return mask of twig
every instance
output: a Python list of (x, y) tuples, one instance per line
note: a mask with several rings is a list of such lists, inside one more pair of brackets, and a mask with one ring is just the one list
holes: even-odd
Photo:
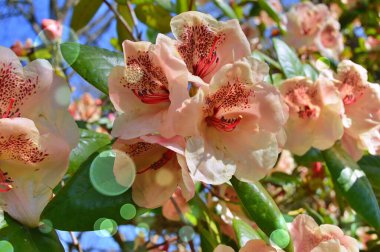
[(125, 242), (125, 238), (118, 230), (113, 237), (114, 240), (116, 241), (123, 252), (128, 252), (130, 251), (126, 243)]
[(78, 241), (77, 237), (75, 236), (73, 232), (69, 232), (73, 242), (73, 244), (76, 248), (78, 251), (79, 252), (83, 252), (83, 251), (79, 242)]
[(173, 237), (171, 238), (170, 238), (161, 243), (157, 244), (151, 246), (146, 248), (148, 250), (150, 250), (161, 247), (161, 246), (172, 243), (178, 240), (178, 237)]
[(194, 0), (190, 0), (188, 10), (191, 11), (193, 7), (194, 3)]
[(123, 25), (129, 34), (129, 35), (131, 38), (131, 40), (136, 41), (135, 36), (134, 38), (133, 32), (131, 28), (125, 20), (118, 12), (107, 0), (103, 0), (103, 1), (108, 7), (115, 15), (117, 18)]

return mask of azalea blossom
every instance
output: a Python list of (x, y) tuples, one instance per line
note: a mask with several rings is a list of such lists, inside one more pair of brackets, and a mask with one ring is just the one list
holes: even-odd
[[(182, 194), (186, 201), (192, 198), (194, 191), (194, 185), (192, 179), (189, 174), (183, 155), (183, 148), (184, 142), (178, 137), (169, 140), (156, 136), (147, 137), (124, 140), (118, 139), (112, 148), (123, 151), (131, 157), (135, 164), (136, 168), (136, 177), (132, 186), (132, 198), (137, 205), (147, 208), (156, 208), (164, 205), (179, 187)], [(124, 174), (115, 173), (116, 178), (122, 178)]]
[(343, 146), (351, 155), (354, 159), (358, 160), (362, 155), (363, 150), (368, 150), (370, 154), (377, 155), (379, 146), (380, 114), (380, 88), (378, 84), (368, 82), (367, 72), (363, 67), (348, 60), (343, 60), (338, 66), (335, 84), (338, 89), (345, 108), (345, 129), (342, 142)]
[[(255, 239), (247, 242), (239, 251), (240, 252), (280, 252), (284, 251), (278, 248), (275, 248), (271, 246), (266, 244), (263, 240)], [(226, 245), (220, 244), (214, 250), (214, 252), (234, 252), (234, 249)]]
[(287, 107), (283, 102), (279, 93), (275, 88), (263, 82), (263, 78), (268, 72), (268, 66), (258, 60), (248, 57), (222, 67), (212, 78), (209, 85), (199, 89), (196, 95), (186, 100), (179, 111), (182, 116), (178, 120), (183, 122), (177, 126), (176, 130), (181, 135), (187, 137), (185, 154), (187, 163), (193, 177), (197, 180), (212, 184), (221, 184), (227, 181), (234, 175), (244, 181), (254, 181), (262, 178), (275, 163), (279, 152), (279, 146), (283, 140), (282, 128), (287, 119)]
[(119, 137), (123, 139), (131, 139), (149, 134), (159, 133), (166, 138), (171, 138), (177, 134), (173, 131), (174, 116), (176, 109), (180, 107), (183, 101), (189, 97), (188, 90), (188, 76), (187, 67), (178, 54), (176, 54), (173, 40), (163, 35), (157, 36), (157, 44), (153, 45), (147, 42), (139, 42), (125, 41), (123, 45), (125, 60), (125, 67), (119, 66), (114, 68), (109, 77), (109, 86), (110, 98), (116, 109), (120, 114), (115, 120), (112, 133), (113, 137)]
[(333, 225), (328, 224), (324, 224), (320, 226), (315, 222), (313, 218), (307, 215), (301, 214), (296, 217), (290, 225), (289, 231), (290, 231), (294, 246), (295, 252), (340, 252), (344, 251), (349, 252), (359, 252), (358, 242), (353, 238), (345, 235), (342, 230), (338, 227)]
[(333, 18), (329, 18), (324, 24), (320, 30), (315, 40), (316, 46), (323, 56), (331, 58), (338, 59), (340, 54), (344, 51), (343, 37), (340, 31), (340, 23)]
[[(173, 33), (178, 41), (176, 45), (179, 53), (182, 57), (186, 64), (189, 72), (208, 83), (216, 72), (224, 65), (247, 56), (251, 55), (250, 45), (237, 20), (222, 21), (218, 21), (210, 15), (194, 11), (190, 11), (179, 14), (172, 19), (170, 24)], [(196, 81), (198, 79), (191, 79)]]
[(284, 81), (280, 87), (281, 94), (282, 94), (286, 103), (289, 107), (289, 119), (286, 124), (287, 141), (284, 147), (295, 154), (302, 155), (308, 151), (312, 146), (322, 150), (332, 147), (336, 141), (342, 137), (344, 129), (342, 120), (343, 110), (343, 104), (333, 82), (326, 77), (321, 75), (314, 83), (309, 79), (305, 77), (295, 77)]
[(318, 35), (320, 30), (323, 26), (326, 20), (329, 16), (329, 12), (328, 7), (324, 4), (319, 4), (315, 5), (310, 2), (304, 2), (293, 5), (291, 8), (286, 14), (287, 18), (287, 32), (284, 39), (288, 44), (296, 48), (300, 48), (304, 46), (308, 47), (314, 45), (314, 40)]
[(23, 68), (16, 55), (9, 49), (0, 46), (0, 183), (0, 206), (15, 219), (24, 224), (33, 227), (38, 226), (40, 214), (52, 196), (52, 191), (64, 175), (68, 166), (70, 151), (77, 145), (79, 133), (75, 123), (67, 110), (70, 99), (68, 86), (63, 79), (55, 75), (51, 66), (46, 60), (36, 60)]
[(80, 120), (90, 122), (94, 122), (100, 119), (101, 113), (101, 105), (102, 101), (99, 99), (95, 99), (88, 93), (84, 93), (79, 100), (72, 102), (69, 107), (69, 111), (75, 120)]
[(63, 27), (62, 23), (56, 20), (50, 19), (43, 19), (42, 22), (42, 28), (47, 38), (51, 41), (57, 41), (61, 39), (63, 32)]

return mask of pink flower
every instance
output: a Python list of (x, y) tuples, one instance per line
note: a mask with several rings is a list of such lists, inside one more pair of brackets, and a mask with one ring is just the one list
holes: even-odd
[(190, 73), (201, 78), (208, 83), (216, 72), (224, 65), (247, 56), (251, 55), (250, 45), (241, 28), (237, 20), (230, 20), (226, 22), (219, 22), (210, 15), (193, 11), (189, 11), (176, 16), (172, 19), (171, 24), (172, 31), (177, 40), (177, 49), (185, 62)]
[(332, 225), (328, 224), (324, 224), (320, 226), (315, 222), (313, 218), (307, 215), (301, 214), (296, 217), (290, 225), (290, 231), (294, 246), (295, 252), (339, 252), (343, 251), (352, 252), (359, 252), (358, 242), (351, 237), (345, 235), (339, 227)]
[(345, 108), (345, 116), (346, 124), (342, 143), (344, 148), (356, 159), (360, 158), (364, 149), (375, 155), (378, 151), (379, 145), (378, 131), (380, 130), (380, 88), (378, 84), (370, 83), (367, 80), (367, 71), (362, 67), (348, 60), (343, 60), (338, 66), (337, 75), (335, 83), (338, 89)]
[[(132, 197), (135, 203), (142, 207), (151, 208), (155, 208), (164, 205), (178, 188), (180, 188), (183, 196), (187, 201), (194, 195), (194, 185), (192, 179), (189, 174), (183, 155), (175, 152), (181, 152), (177, 146), (183, 146), (184, 142), (179, 138), (163, 140), (159, 137), (155, 136), (152, 137), (144, 137), (145, 141), (139, 138), (128, 140), (117, 140), (112, 148), (123, 151), (129, 155), (135, 163), (136, 169), (136, 177), (132, 186)], [(122, 178), (123, 174), (115, 172), (116, 178)]]
[(340, 23), (336, 20), (332, 18), (329, 18), (322, 27), (319, 32), (317, 38), (316, 36), (315, 42), (316, 46), (323, 56), (331, 58), (338, 59), (340, 54), (343, 52), (344, 47), (342, 34), (340, 32)]
[(267, 65), (249, 57), (237, 61), (232, 64), (226, 64), (211, 78), (210, 85), (199, 89), (196, 95), (186, 100), (179, 111), (182, 117), (178, 119), (181, 123), (177, 125), (176, 131), (181, 135), (187, 137), (185, 154), (187, 163), (193, 177), (197, 180), (212, 184), (221, 184), (227, 181), (234, 175), (245, 181), (253, 181), (262, 178), (275, 163), (279, 152), (279, 140), (282, 130), (287, 118), (287, 109), (278, 91), (273, 87), (262, 81), (268, 70)]
[[(282, 252), (283, 250), (276, 248), (273, 247), (268, 245), (262, 240), (254, 239), (256, 240), (251, 240), (246, 243), (239, 251), (240, 252)], [(214, 250), (214, 252), (234, 252), (234, 249), (226, 245), (220, 244)]]
[(33, 46), (33, 43), (31, 39), (27, 39), (25, 42), (24, 46), (21, 41), (17, 40), (11, 47), (11, 49), (17, 56), (22, 57), (27, 55)]
[(329, 15), (329, 11), (326, 5), (322, 4), (315, 5), (310, 2), (303, 2), (298, 4), (293, 5), (290, 10), (287, 14), (287, 32), (284, 39), (288, 44), (296, 48), (300, 48), (304, 46), (308, 47), (314, 45), (314, 41)]
[(69, 111), (74, 118), (76, 120), (80, 120), (90, 122), (94, 122), (100, 119), (101, 113), (101, 100), (99, 99), (95, 99), (88, 93), (84, 93), (79, 100), (72, 102), (69, 107)]
[(61, 39), (63, 31), (63, 27), (62, 23), (56, 20), (50, 19), (43, 19), (42, 22), (42, 28), (47, 38), (51, 41), (57, 41)]
[(70, 98), (70, 92), (64, 80), (56, 75), (50, 64), (44, 60), (36, 60), (23, 68), (16, 55), (9, 49), (0, 46), (0, 65), (0, 203), (2, 208), (15, 219), (24, 224), (33, 227), (38, 226), (40, 214), (52, 196), (52, 190), (60, 181), (64, 175), (68, 166), (70, 152), (77, 145), (79, 134), (75, 122), (67, 111)]
[(302, 155), (308, 151), (312, 146), (322, 150), (329, 148), (338, 140), (343, 136), (343, 125), (341, 117), (343, 113), (343, 104), (335, 87), (332, 81), (321, 75), (315, 83), (304, 77), (297, 77), (284, 81), (280, 87), (281, 94), (282, 94), (286, 103), (289, 107), (289, 119), (286, 125), (287, 140), (285, 148), (298, 155)]
[(158, 133), (167, 138), (171, 138), (177, 134), (173, 131), (174, 118), (173, 116), (181, 105), (183, 101), (189, 97), (187, 86), (188, 86), (188, 74), (186, 65), (175, 52), (174, 41), (163, 35), (159, 35), (157, 39), (157, 44), (153, 45), (147, 42), (137, 42), (125, 41), (123, 44), (125, 59), (125, 67), (115, 67), (112, 72), (109, 78), (109, 84), (110, 98), (117, 111), (121, 113), (115, 120), (112, 135), (124, 139), (130, 139), (149, 134)]
[[(175, 206), (172, 201), (173, 200), (167, 200), (162, 207), (162, 213), (165, 218), (169, 220), (176, 221), (180, 221), (180, 216)], [(172, 197), (183, 214), (184, 214), (190, 210), (189, 206), (187, 203), (187, 201), (182, 194), (181, 190), (178, 187), (177, 190), (173, 193)]]

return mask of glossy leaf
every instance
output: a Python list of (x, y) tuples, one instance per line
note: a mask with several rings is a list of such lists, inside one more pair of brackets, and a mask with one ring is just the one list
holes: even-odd
[(103, 2), (102, 0), (79, 0), (81, 1), (77, 1), (77, 3), (74, 7), (73, 15), (71, 21), (71, 25), (70, 25), (73, 30), (77, 31), (86, 26), (91, 20), (93, 18)]
[(140, 4), (136, 6), (135, 11), (137, 18), (151, 28), (156, 30), (162, 33), (167, 33), (171, 31), (170, 25), (171, 17), (170, 12), (165, 9), (159, 5), (153, 4)]
[[(95, 153), (84, 163), (81, 166), (71, 179), (66, 184), (52, 200), (45, 209), (41, 218), (50, 220), (55, 228), (60, 230), (77, 231), (94, 231), (94, 223), (101, 218), (107, 218), (112, 219), (119, 224), (127, 222), (120, 216), (120, 209), (125, 203), (134, 204), (132, 200), (131, 190), (128, 191), (118, 196), (106, 196), (98, 192), (91, 183), (90, 178), (90, 168), (92, 161), (99, 153)], [(137, 212), (137, 216), (143, 213), (145, 210), (136, 206)]]
[(380, 201), (380, 156), (365, 155), (358, 163), (360, 167), (365, 173), (367, 177), (371, 183), (373, 189), (378, 200), (379, 203)]
[(64, 58), (69, 65), (80, 75), (87, 81), (101, 91), (106, 94), (108, 94), (108, 77), (113, 67), (119, 65), (123, 65), (123, 55), (120, 53), (112, 52), (108, 50), (76, 43), (62, 43), (61, 46), (61, 51)]
[(41, 232), (39, 228), (29, 228), (24, 226), (7, 215), (5, 215), (5, 219), (8, 225), (0, 230), (0, 240), (5, 240), (11, 243), (13, 247), (15, 252), (21, 252), (25, 251), (32, 252), (39, 252), (43, 251), (56, 252), (63, 252), (64, 250), (55, 231), (56, 230), (40, 229), (46, 232)]
[(110, 137), (108, 135), (99, 133), (90, 130), (80, 129), (80, 140), (76, 148), (72, 150), (70, 157), (70, 163), (68, 173), (72, 174), (79, 168), (81, 164), (87, 160), (92, 154), (105, 146), (111, 143)]
[[(249, 216), (269, 238), (272, 232), (279, 229), (288, 230), (286, 222), (275, 202), (260, 183), (261, 182), (252, 183), (248, 183), (240, 181), (234, 177), (230, 180), (233, 186)], [(292, 243), (290, 243), (286, 249), (286, 251), (293, 251)]]
[(256, 239), (261, 239), (259, 234), (248, 224), (246, 223), (242, 220), (238, 219), (234, 219), (233, 222), (233, 227), (236, 237), (238, 241), (239, 247), (243, 247), (249, 240)]
[(297, 76), (303, 76), (305, 75), (302, 64), (296, 53), (284, 42), (282, 40), (274, 38), (273, 41), (274, 47), (277, 54), (278, 60), (284, 73), (287, 78), (289, 78)]
[(228, 3), (222, 0), (213, 0), (214, 4), (227, 16), (230, 18), (234, 19), (238, 19), (238, 18), (234, 11)]
[(305, 154), (301, 156), (293, 155), (294, 158), (297, 164), (300, 165), (308, 167), (310, 167), (313, 163), (318, 162), (324, 161), (323, 157), (321, 153), (318, 149), (312, 148), (305, 153)]
[(380, 231), (380, 209), (373, 190), (364, 172), (339, 145), (335, 145), (333, 148), (323, 151), (322, 153), (325, 160), (335, 186), (336, 186), (352, 208), (370, 225), (374, 227), (378, 231)]

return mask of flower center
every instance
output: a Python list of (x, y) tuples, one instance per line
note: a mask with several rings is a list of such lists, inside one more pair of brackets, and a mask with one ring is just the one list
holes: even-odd
[(343, 102), (345, 105), (349, 105), (355, 103), (359, 97), (360, 98), (364, 93), (365, 86), (354, 85), (353, 81), (352, 83), (345, 83), (340, 87), (340, 91), (343, 101)]
[(312, 108), (308, 105), (305, 105), (303, 108), (301, 107), (298, 113), (299, 117), (303, 119), (306, 119), (313, 118), (317, 117), (317, 109), (315, 108), (316, 107)]
[(218, 118), (214, 116), (208, 116), (206, 119), (207, 124), (214, 127), (219, 130), (229, 132), (233, 131), (240, 122), (243, 117), (240, 114), (239, 116), (235, 118), (231, 118), (227, 119), (224, 117)]
[(15, 98), (11, 98), (9, 102), (9, 105), (6, 111), (2, 116), (2, 118), (9, 118), (9, 117), (11, 113), (12, 108), (15, 102)]
[(149, 166), (137, 172), (137, 174), (142, 174), (152, 169), (154, 170), (158, 170), (159, 169), (169, 162), (175, 155), (175, 153), (171, 150), (167, 150), (167, 151), (163, 153), (163, 154), (159, 160), (153, 163)]
[(165, 102), (170, 102), (169, 96), (169, 92), (167, 88), (163, 86), (160, 89), (160, 90), (155, 91), (146, 89), (144, 90), (132, 89), (132, 91), (135, 95), (137, 97), (144, 103), (149, 104), (155, 104)]
[(219, 58), (216, 53), (216, 47), (220, 38), (219, 36), (215, 36), (215, 37), (211, 46), (208, 54), (204, 57), (199, 60), (193, 67), (193, 73), (198, 76), (202, 78), (206, 76), (215, 69), (219, 61)]
[(11, 184), (12, 183), (14, 182), (8, 175), (6, 172), (2, 172), (0, 169), (0, 193), (7, 192), (11, 190), (13, 188)]
[(308, 86), (305, 84), (298, 84), (293, 88), (288, 91), (284, 97), (284, 99), (289, 108), (293, 113), (297, 113), (299, 118), (304, 119), (311, 119), (319, 117), (320, 109), (317, 102), (318, 98), (317, 97), (317, 90)]

